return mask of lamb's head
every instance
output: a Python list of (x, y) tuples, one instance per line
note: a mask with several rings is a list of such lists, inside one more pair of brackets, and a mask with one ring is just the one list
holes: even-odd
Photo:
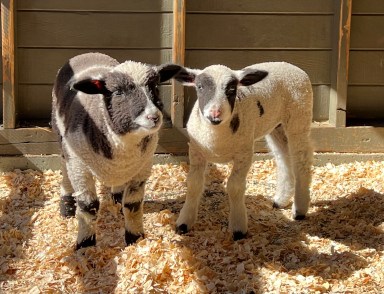
[(72, 85), (72, 88), (83, 93), (94, 95), (98, 94), (102, 96), (110, 121), (113, 131), (120, 135), (128, 133), (139, 133), (143, 132), (150, 133), (156, 132), (161, 126), (162, 122), (162, 112), (163, 104), (160, 99), (158, 87), (159, 83), (165, 82), (174, 76), (182, 68), (174, 64), (167, 64), (158, 66), (154, 66), (132, 61), (127, 61), (103, 72), (98, 71), (98, 74), (93, 74), (94, 70), (90, 68), (89, 72), (82, 73), (83, 78), (78, 77)]
[(199, 106), (202, 116), (213, 125), (217, 125), (223, 122), (230, 120), (236, 101), (238, 87), (243, 86), (250, 86), (265, 78), (268, 74), (268, 72), (261, 70), (246, 68), (236, 71), (229, 68), (223, 65), (212, 65), (202, 70), (184, 68), (175, 75), (174, 78), (186, 86), (194, 86), (196, 89)]

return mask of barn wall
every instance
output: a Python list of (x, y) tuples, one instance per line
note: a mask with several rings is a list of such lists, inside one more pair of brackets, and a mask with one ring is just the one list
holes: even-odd
[(384, 1), (380, 0), (353, 1), (352, 10), (351, 41), (350, 56), (349, 79), (347, 107), (347, 115), (349, 119), (379, 119), (384, 120)]

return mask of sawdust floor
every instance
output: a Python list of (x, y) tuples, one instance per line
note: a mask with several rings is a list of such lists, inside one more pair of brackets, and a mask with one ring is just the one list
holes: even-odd
[(145, 218), (146, 238), (134, 245), (125, 248), (123, 238), (123, 220), (117, 205), (113, 205), (105, 187), (98, 186), (102, 201), (97, 228), (98, 246), (73, 252), (77, 226), (76, 219), (62, 219), (58, 213), (60, 172), (15, 171), (0, 174), (0, 293), (230, 293), (382, 293), (384, 286), (384, 233), (384, 162), (359, 162), (335, 166), (331, 164), (313, 169), (312, 194), (312, 204), (308, 218), (303, 221), (292, 221), (290, 209), (278, 210), (272, 208), (272, 197), (274, 193), (276, 180), (274, 163), (268, 160), (255, 162), (249, 175), (246, 202), (249, 220), (249, 235), (247, 239), (233, 243), (227, 230), (228, 204), (224, 190), (229, 169), (227, 165), (211, 166), (207, 178), (207, 190), (201, 202), (198, 222), (189, 234), (181, 237), (174, 232), (175, 220), (181, 208), (186, 188), (185, 180), (188, 168), (187, 164), (173, 165), (155, 165), (146, 189)]

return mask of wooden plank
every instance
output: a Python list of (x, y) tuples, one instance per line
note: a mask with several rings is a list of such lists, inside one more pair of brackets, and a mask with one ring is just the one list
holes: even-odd
[(74, 48), (116, 48), (120, 49), (131, 48), (170, 48), (172, 43), (172, 15), (169, 13), (155, 13), (151, 14), (139, 13), (132, 14), (126, 13), (119, 14), (109, 13), (71, 13), (49, 12), (28, 12), (22, 11), (18, 13), (17, 31), (18, 37), (18, 47), (38, 47), (55, 48), (59, 47)]
[(361, 1), (354, 1), (352, 10), (352, 14), (371, 14), (384, 13), (384, 1), (380, 0), (365, 0)]
[[(185, 12), (186, 6), (185, 0), (174, 0), (173, 5), (173, 43), (172, 50), (173, 48), (172, 60), (175, 64), (184, 65), (185, 59)], [(172, 83), (172, 94), (171, 115), (172, 123), (174, 127), (179, 128), (183, 128), (184, 110), (184, 90), (182, 85), (173, 80)]]
[(349, 79), (349, 85), (371, 85), (384, 86), (384, 50), (382, 51), (351, 51), (350, 54)]
[[(48, 85), (19, 85), (19, 90), (18, 94), (19, 106), (18, 111), (20, 120), (31, 120), (42, 119), (49, 120), (51, 116), (51, 104), (52, 96), (51, 96), (53, 84)], [(171, 115), (171, 85), (162, 85), (159, 87), (160, 93), (160, 97), (164, 104), (164, 112), (169, 118)]]
[(192, 1), (187, 1), (187, 12), (193, 11), (196, 12), (216, 11), (221, 12), (264, 12), (301, 13), (333, 13), (333, 0), (283, 0), (285, 1), (277, 0), (244, 0), (240, 1), (226, 0), (194, 0)]
[(355, 15), (352, 17), (351, 34), (351, 46), (350, 46), (352, 50), (360, 49), (377, 49), (384, 50), (384, 40), (383, 36), (384, 22), (384, 15)]
[(236, 49), (246, 48), (253, 49), (257, 48), (280, 49), (284, 48), (295, 49), (320, 49), (324, 50), (332, 48), (332, 23), (333, 17), (330, 15), (230, 15), (208, 14), (190, 14), (186, 20), (186, 49), (217, 49), (221, 48)]
[(16, 112), (15, 89), (16, 85), (15, 76), (15, 40), (14, 33), (15, 35), (14, 24), (14, 0), (1, 0), (1, 14), (2, 36), (2, 44), (3, 88), (3, 124), (4, 128), (14, 128), (16, 124)]
[(384, 86), (348, 86), (348, 93), (347, 114), (348, 118), (369, 119), (382, 119), (384, 124)]
[(97, 0), (80, 0), (82, 1), (74, 0), (35, 0), (18, 0), (18, 10), (79, 10), (98, 11), (96, 10), (105, 11), (125, 11), (156, 12), (165, 11), (172, 12), (172, 0), (142, 0), (138, 1), (116, 0), (111, 1)]
[[(314, 148), (316, 152), (368, 153), (384, 153), (384, 127), (350, 127), (344, 128), (322, 127), (324, 126), (317, 127), (313, 126), (311, 136), (314, 143)], [(58, 143), (51, 141), (56, 137), (51, 133), (49, 135), (49, 130), (41, 128), (37, 129), (26, 129), (22, 131), (22, 135), (18, 130), (8, 130), (8, 133), (0, 129), (0, 141), (6, 144), (0, 144), (0, 155), (43, 154), (56, 154), (59, 152)], [(160, 131), (160, 138), (157, 153), (187, 154), (188, 150), (188, 137), (185, 129), (179, 128), (172, 128), (170, 129), (164, 129)], [(268, 152), (264, 140), (255, 142), (255, 152)], [(48, 136), (47, 140), (42, 139)], [(40, 142), (35, 138), (40, 138)]]
[(331, 87), (332, 89), (330, 99), (329, 118), (330, 124), (337, 127), (341, 127), (346, 125), (346, 112), (347, 96), (349, 56), (351, 20), (352, 0), (335, 1), (335, 32), (334, 49), (332, 62), (333, 66), (332, 71), (332, 80)]
[(331, 81), (330, 75), (331, 69), (331, 59), (332, 55), (331, 51), (315, 51), (297, 50), (293, 51), (281, 50), (222, 50), (216, 49), (218, 50), (186, 50), (186, 55), (185, 62), (186, 66), (193, 68), (204, 68), (212, 64), (223, 64), (234, 69), (240, 69), (246, 66), (257, 63), (273, 61), (284, 61), (292, 63), (301, 68), (309, 74), (312, 84), (326, 84), (330, 85)]
[[(41, 49), (26, 48), (22, 49), (18, 49), (18, 60), (19, 68), (24, 69), (19, 72), (18, 79), (20, 84), (51, 84), (54, 80), (59, 68), (69, 59), (79, 54), (85, 53), (91, 51), (88, 49)], [(109, 55), (121, 62), (128, 60), (132, 60), (139, 61), (150, 64), (158, 64), (171, 62), (172, 58), (172, 49), (146, 49), (134, 50), (130, 49), (118, 50), (111, 50), (100, 48), (96, 50), (91, 50)]]

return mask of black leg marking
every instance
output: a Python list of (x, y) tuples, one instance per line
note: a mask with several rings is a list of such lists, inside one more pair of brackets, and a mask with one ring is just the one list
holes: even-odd
[(122, 202), (123, 192), (119, 192), (117, 193), (112, 193), (111, 195), (113, 200), (115, 204), (119, 203), (122, 204)]
[(240, 240), (246, 238), (247, 233), (246, 235), (246, 233), (242, 233), (241, 231), (236, 231), (234, 232), (233, 233), (233, 240), (235, 241)]
[(126, 203), (125, 202), (124, 207), (128, 209), (132, 212), (136, 212), (140, 209), (142, 202), (143, 201), (139, 201), (137, 202), (130, 203)]
[(238, 115), (234, 115), (234, 116), (231, 121), (230, 124), (230, 128), (232, 129), (232, 133), (236, 133), (237, 129), (238, 130), (240, 122)]
[(141, 237), (143, 236), (140, 234), (137, 235), (130, 232), (129, 231), (125, 231), (125, 241), (127, 246), (128, 246), (134, 243)]
[(176, 231), (176, 233), (182, 235), (182, 234), (186, 234), (188, 232), (188, 228), (186, 224), (182, 224), (179, 226), (177, 226)]
[(259, 109), (259, 116), (262, 117), (260, 116), (264, 115), (264, 109), (261, 103), (259, 102), (261, 101), (257, 101), (257, 105)]
[(82, 201), (78, 201), (77, 203), (79, 208), (83, 211), (88, 213), (92, 215), (96, 215), (99, 209), (100, 205), (99, 199), (94, 201), (88, 204), (86, 202)]
[(76, 250), (78, 250), (82, 248), (93, 246), (97, 245), (96, 244), (96, 235), (91, 235), (91, 236), (81, 241), (80, 243), (76, 244)]
[(136, 192), (143, 186), (144, 186), (144, 185), (146, 181), (142, 181), (140, 182), (136, 181), (132, 181), (129, 186), (127, 191), (128, 195), (132, 194)]
[(60, 201), (59, 208), (60, 206), (60, 212), (61, 216), (68, 218), (73, 217), (75, 216), (76, 210), (76, 199), (70, 194), (71, 195), (67, 195), (61, 196)]
[(307, 217), (304, 215), (297, 215), (293, 218), (296, 220), (303, 220)]
[(280, 209), (280, 206), (275, 202), (273, 202), (273, 208)]

